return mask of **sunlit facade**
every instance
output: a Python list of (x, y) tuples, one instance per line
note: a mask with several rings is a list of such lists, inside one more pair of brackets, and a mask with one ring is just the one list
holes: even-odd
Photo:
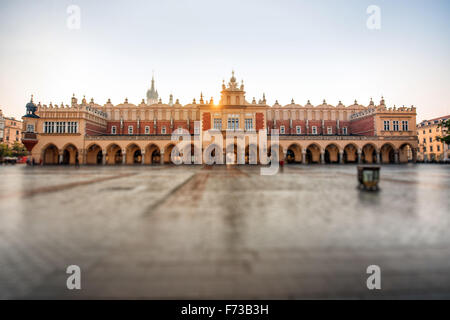
[[(387, 107), (383, 98), (377, 105), (371, 99), (369, 105), (365, 106), (356, 103), (346, 106), (340, 102), (335, 107), (324, 100), (322, 104), (314, 106), (309, 101), (304, 105), (297, 104), (292, 100), (290, 104), (282, 106), (277, 102), (273, 105), (268, 105), (264, 94), (258, 101), (254, 98), (250, 101), (246, 99), (243, 82), (238, 82), (233, 74), (229, 81), (222, 84), (221, 99), (216, 102), (201, 95), (198, 100), (194, 99), (190, 104), (182, 105), (171, 97), (167, 105), (159, 99), (152, 80), (152, 87), (147, 93), (147, 99), (136, 105), (126, 101), (114, 106), (109, 99), (105, 105), (96, 104), (93, 99), (89, 102), (84, 98), (80, 101), (73, 95), (70, 105), (35, 105), (32, 101), (27, 104), (27, 113), (23, 118), (23, 142), (31, 152), (32, 157), (39, 164), (94, 164), (98, 165), (135, 164), (145, 165), (171, 163), (171, 151), (178, 144), (171, 140), (171, 134), (178, 129), (185, 129), (194, 137), (207, 132), (227, 132), (231, 131), (252, 132), (266, 131), (270, 141), (273, 128), (279, 131), (279, 142), (276, 146), (283, 161), (299, 163), (402, 163), (416, 160), (417, 147), (416, 122), (416, 107)], [(208, 140), (201, 140), (201, 154), (208, 153), (214, 143)], [(248, 161), (253, 146), (245, 142), (245, 161)], [(228, 149), (225, 139), (221, 144), (225, 155)], [(268, 149), (270, 155), (274, 146)]]

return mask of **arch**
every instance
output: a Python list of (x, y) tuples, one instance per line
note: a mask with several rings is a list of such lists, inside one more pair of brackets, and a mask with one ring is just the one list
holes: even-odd
[(292, 143), (287, 149), (286, 156), (286, 162), (289, 163), (298, 163), (302, 162), (302, 151), (301, 146), (296, 143)]
[(62, 162), (60, 163), (67, 165), (73, 165), (77, 164), (78, 156), (78, 149), (71, 143), (67, 143), (62, 149)]
[(269, 164), (273, 157), (272, 154), (272, 148), (275, 154), (276, 153), (277, 153), (279, 158), (279, 161), (284, 160), (284, 153), (282, 147), (279, 145), (273, 145), (273, 147), (271, 143), (268, 147), (268, 151), (267, 155), (269, 159)]
[(349, 143), (344, 147), (343, 156), (343, 162), (346, 163), (355, 163), (358, 161), (357, 152), (358, 148), (355, 144), (351, 143)]
[(247, 145), (245, 149), (245, 164), (258, 164), (258, 146), (255, 144), (249, 144), (251, 145)]
[(399, 163), (408, 163), (409, 161), (413, 161), (414, 157), (414, 150), (413, 146), (409, 143), (406, 142), (401, 145), (398, 150), (399, 156)]
[(164, 150), (164, 163), (169, 164), (167, 163), (172, 163), (171, 158), (171, 154), (173, 149), (176, 148), (176, 145), (172, 143), (171, 143), (167, 145), (166, 146)]
[(149, 144), (145, 149), (144, 162), (146, 164), (160, 164), (161, 160), (161, 156), (160, 149), (157, 145), (152, 143), (153, 144)]
[(306, 163), (320, 163), (321, 151), (320, 146), (314, 143), (311, 143), (306, 149)]
[(122, 156), (123, 158), (122, 149), (116, 144), (112, 144), (108, 146), (106, 150), (106, 161), (107, 163), (112, 165), (115, 164), (121, 164), (123, 163)]
[(375, 145), (371, 143), (368, 143), (363, 146), (361, 154), (361, 161), (364, 163), (372, 164), (377, 162), (377, 150)]
[(86, 150), (86, 164), (93, 164), (91, 165), (98, 164), (102, 164), (103, 152), (100, 146), (99, 145), (94, 143), (95, 144), (91, 144)]
[[(212, 164), (214, 160), (214, 164), (223, 164), (223, 149), (218, 144), (214, 143), (213, 143), (204, 148), (203, 155), (203, 159), (204, 163), (208, 164)], [(218, 151), (218, 153), (216, 156), (216, 151)]]
[(225, 163), (228, 164), (237, 164), (238, 160), (238, 147), (236, 143), (234, 143), (228, 145), (225, 150), (225, 156), (226, 160)]
[(395, 149), (393, 145), (389, 143), (385, 143), (380, 149), (381, 161), (383, 163), (395, 163)]
[(137, 144), (133, 143), (132, 143), (128, 145), (126, 149), (126, 164), (141, 164), (142, 162), (142, 156), (141, 149)]
[(324, 158), (324, 162), (327, 163), (339, 163), (340, 159), (339, 148), (339, 146), (333, 143), (330, 144), (325, 147)]
[(46, 165), (54, 165), (59, 163), (59, 151), (57, 147), (53, 144), (49, 144), (44, 148), (43, 149), (43, 164)]

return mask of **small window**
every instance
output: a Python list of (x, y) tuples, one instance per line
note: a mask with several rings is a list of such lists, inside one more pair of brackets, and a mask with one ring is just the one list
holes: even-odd
[(218, 118), (215, 118), (214, 121), (214, 129), (218, 130), (222, 130), (222, 119)]
[(402, 121), (402, 131), (408, 131), (408, 121)]
[(432, 142), (433, 141), (431, 136), (429, 139), (429, 142)]
[(161, 134), (166, 134), (166, 127), (164, 126), (162, 126), (161, 130)]
[(437, 151), (440, 152), (440, 145), (437, 145)]
[(433, 146), (430, 146), (430, 152), (433, 152)]
[(27, 132), (34, 132), (34, 125), (32, 124), (27, 124)]
[(145, 134), (150, 134), (150, 127), (149, 126), (145, 126)]
[(425, 132), (427, 131), (423, 130), (423, 134), (427, 133)]
[(280, 126), (280, 134), (285, 134), (285, 126)]
[(317, 134), (317, 127), (316, 126), (312, 126), (312, 134)]
[(432, 131), (432, 129), (429, 129), (429, 133), (433, 132)]
[(390, 129), (390, 122), (389, 120), (385, 120), (384, 123), (384, 131), (389, 131)]
[(253, 130), (253, 119), (245, 119), (245, 129), (246, 131), (250, 131)]
[(112, 126), (111, 129), (111, 134), (115, 134), (114, 135), (116, 134), (116, 130), (117, 130), (116, 126)]
[(426, 138), (423, 138), (423, 143), (426, 143)]
[(297, 134), (301, 134), (301, 126), (296, 126), (296, 132)]
[(133, 134), (133, 126), (128, 126), (128, 134), (131, 135)]
[(399, 131), (399, 121), (395, 120), (393, 122), (393, 131)]
[(342, 129), (342, 133), (343, 135), (347, 135), (347, 127), (343, 127)]
[(332, 127), (327, 127), (327, 134), (330, 135), (332, 134)]

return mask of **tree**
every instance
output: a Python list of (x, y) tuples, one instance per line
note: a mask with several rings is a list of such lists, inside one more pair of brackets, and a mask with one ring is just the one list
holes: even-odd
[(448, 120), (442, 122), (437, 126), (442, 128), (441, 132), (443, 133), (443, 136), (436, 137), (437, 140), (442, 142), (448, 145), (450, 145), (450, 119), (446, 119)]
[(0, 144), (0, 158), (8, 157), (12, 155), (12, 153), (10, 149), (7, 144), (1, 143)]
[(12, 155), (12, 156), (16, 157), (23, 156), (27, 155), (28, 153), (25, 147), (22, 143), (16, 142), (15, 142), (13, 146), (11, 151)]

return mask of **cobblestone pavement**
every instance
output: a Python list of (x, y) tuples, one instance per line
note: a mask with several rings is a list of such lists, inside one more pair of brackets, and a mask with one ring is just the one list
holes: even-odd
[[(1, 166), (0, 172), (0, 298), (46, 298), (68, 299), (91, 298), (229, 298), (233, 299), (324, 298), (450, 298), (450, 167), (435, 165), (399, 165), (383, 166), (381, 170), (381, 191), (375, 193), (361, 192), (356, 187), (356, 169), (354, 165), (328, 166), (289, 165), (275, 176), (261, 176), (258, 166), (208, 166), (86, 167), (47, 167)], [(66, 267), (74, 264), (80, 266), (82, 271), (81, 290), (67, 290), (66, 285)], [(368, 290), (366, 286), (366, 267), (373, 264), (381, 267), (381, 290)]]

